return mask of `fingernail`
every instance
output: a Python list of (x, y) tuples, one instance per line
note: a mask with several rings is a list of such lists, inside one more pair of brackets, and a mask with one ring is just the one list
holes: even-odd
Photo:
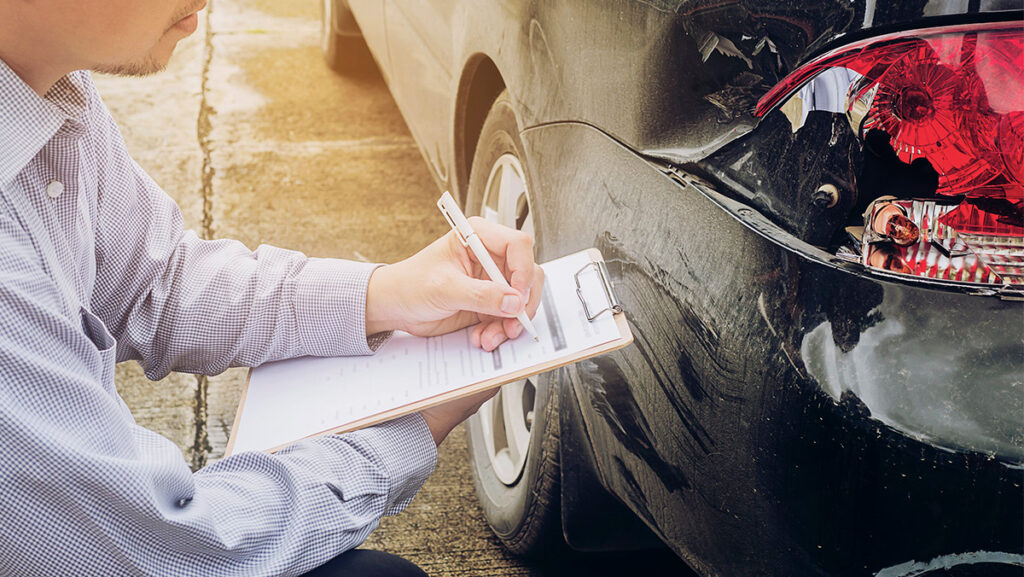
[(502, 343), (503, 339), (502, 335), (498, 334), (499, 335), (494, 335), (492, 339), (491, 338), (491, 343), (493, 348), (496, 348)]
[(502, 299), (501, 310), (507, 314), (515, 314), (519, 311), (520, 305), (520, 301), (518, 297), (514, 295), (507, 295)]

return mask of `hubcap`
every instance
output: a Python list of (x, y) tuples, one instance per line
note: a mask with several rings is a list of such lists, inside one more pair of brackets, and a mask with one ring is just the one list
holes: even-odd
[[(501, 482), (510, 486), (518, 482), (525, 467), (534, 415), (535, 386), (530, 378), (503, 385), (496, 396), (484, 404), (479, 411), (486, 452), (496, 475)], [(523, 169), (519, 159), (511, 154), (504, 154), (492, 166), (485, 189), (481, 215), (488, 220), (524, 231), (531, 236), (535, 234)]]

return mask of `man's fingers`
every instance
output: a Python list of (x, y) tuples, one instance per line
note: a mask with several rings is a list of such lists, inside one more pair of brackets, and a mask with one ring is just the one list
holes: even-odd
[(503, 342), (509, 338), (504, 329), (504, 324), (509, 322), (519, 324), (515, 319), (495, 319), (487, 319), (476, 325), (471, 332), (471, 343), (475, 346), (489, 352), (500, 346)]
[(533, 282), (534, 268), (533, 239), (525, 233), (477, 217), (469, 218), (472, 226), (489, 252), (498, 256), (504, 262), (504, 266), (510, 285), (524, 295)]
[(446, 296), (450, 299), (449, 305), (455, 310), (464, 310), (497, 317), (513, 317), (524, 308), (524, 304), (521, 295), (513, 289), (506, 288), (493, 281), (466, 277), (458, 277), (451, 282), (451, 288)]
[(527, 295), (530, 291), (536, 273), (532, 261), (528, 270), (516, 270), (511, 273), (509, 281), (510, 285), (522, 294)]
[(481, 347), (486, 351), (492, 351), (502, 344), (508, 338), (503, 328), (501, 319), (496, 319), (489, 322), (485, 323), (480, 335)]
[(542, 298), (543, 292), (543, 286), (545, 278), (544, 270), (538, 265), (533, 265), (533, 273), (531, 276), (531, 283), (525, 292), (528, 297), (528, 301), (526, 305), (526, 311), (531, 320), (536, 313)]
[(483, 243), (505, 274), (513, 290), (504, 289), (499, 283), (469, 278), (463, 278), (456, 281), (457, 293), (450, 304), (462, 309), (472, 311), (482, 316), (482, 322), (471, 331), (471, 343), (487, 351), (493, 350), (507, 339), (518, 337), (523, 331), (523, 327), (514, 317), (523, 309), (531, 319), (536, 313), (541, 300), (544, 277), (543, 270), (534, 262), (532, 238), (522, 232), (475, 217), (470, 219), (471, 224)]
[(478, 348), (482, 348), (481, 333), (485, 327), (485, 323), (480, 323), (474, 326), (470, 334), (471, 342), (472, 345)]
[(516, 339), (524, 330), (524, 328), (518, 320), (514, 318), (501, 320), (503, 330), (509, 339)]
[[(506, 339), (517, 339), (525, 329), (516, 318), (497, 318), (485, 320), (474, 328), (472, 335), (472, 344), (491, 351)], [(536, 270), (533, 276), (534, 285), (528, 288), (529, 300), (525, 309), (528, 316), (532, 319), (538, 310), (543, 291), (544, 273), (543, 269), (536, 265)]]

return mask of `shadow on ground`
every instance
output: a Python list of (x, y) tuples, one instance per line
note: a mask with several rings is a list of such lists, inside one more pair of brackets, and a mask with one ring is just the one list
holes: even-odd
[(680, 559), (667, 549), (646, 551), (637, 551), (620, 554), (587, 555), (580, 557), (573, 556), (557, 562), (543, 563), (536, 566), (534, 575), (538, 577), (616, 577), (626, 575), (641, 575), (647, 577), (673, 576), (678, 577), (696, 577)]

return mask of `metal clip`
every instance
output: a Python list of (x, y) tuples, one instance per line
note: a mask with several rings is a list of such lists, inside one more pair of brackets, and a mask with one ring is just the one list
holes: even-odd
[(462, 246), (468, 246), (468, 242), (445, 208), (443, 204), (439, 201), (437, 205), (445, 219), (457, 236)]
[[(604, 261), (592, 261), (584, 266), (574, 274), (574, 279), (577, 287), (576, 292), (584, 308), (584, 311), (588, 321), (592, 321), (605, 312), (611, 311), (615, 314), (622, 312), (623, 308), (614, 295), (606, 266)], [(591, 313), (583, 293), (580, 279), (580, 275), (586, 271), (589, 267), (593, 267), (597, 272), (601, 280), (601, 284), (607, 299), (608, 305), (594, 313)]]

